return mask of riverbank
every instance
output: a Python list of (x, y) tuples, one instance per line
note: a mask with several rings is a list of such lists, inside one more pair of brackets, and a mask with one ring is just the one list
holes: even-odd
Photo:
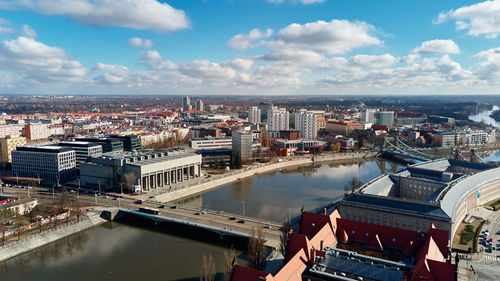
[(79, 222), (74, 221), (60, 226), (54, 229), (50, 229), (38, 234), (33, 235), (21, 240), (7, 244), (7, 245), (0, 247), (0, 261), (3, 261), (45, 245), (79, 232), (100, 224), (107, 221), (100, 217), (100, 211), (95, 213), (89, 213), (88, 216), (83, 218)]
[(213, 179), (206, 179), (200, 183), (195, 184), (191, 186), (154, 196), (154, 199), (159, 202), (165, 203), (178, 200), (187, 197), (204, 192), (229, 184), (233, 182), (259, 174), (266, 173), (276, 170), (310, 164), (324, 162), (350, 160), (375, 157), (376, 152), (372, 151), (364, 152), (326, 154), (324, 155), (315, 155), (303, 158), (293, 159), (295, 158), (283, 158), (280, 162), (261, 164), (257, 166), (249, 167), (240, 170), (225, 174)]

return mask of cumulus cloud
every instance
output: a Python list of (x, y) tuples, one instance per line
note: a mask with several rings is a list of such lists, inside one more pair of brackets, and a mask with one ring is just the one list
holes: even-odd
[(480, 79), (488, 81), (492, 83), (496, 83), (500, 82), (500, 47), (495, 48), (491, 49), (477, 53), (474, 57), (482, 60), (479, 64), (479, 69), (478, 74)]
[(272, 29), (268, 29), (262, 32), (260, 29), (253, 29), (247, 34), (238, 34), (232, 37), (227, 43), (228, 46), (234, 49), (243, 50), (260, 46), (260, 42), (255, 42), (260, 39), (264, 39), (268, 38), (272, 35), (273, 31)]
[(418, 54), (457, 54), (461, 52), (458, 46), (454, 41), (449, 39), (445, 40), (441, 39), (436, 39), (434, 40), (426, 41), (422, 43), (418, 48), (413, 49), (411, 53)]
[(149, 39), (143, 39), (138, 37), (135, 37), (131, 38), (127, 41), (128, 45), (137, 48), (152, 48), (154, 44), (155, 43), (151, 40)]
[(484, 35), (488, 38), (496, 38), (500, 32), (500, 1), (494, 0), (496, 1), (487, 1), (468, 6), (466, 6), (440, 14), (435, 22), (439, 24), (449, 20), (455, 20), (456, 30), (467, 30), (469, 35), (476, 36)]
[(233, 68), (237, 70), (247, 70), (251, 68), (254, 62), (252, 61), (254, 60), (244, 59), (238, 58), (224, 63), (225, 66), (228, 66)]
[(2, 18), (0, 18), (0, 24), (7, 25), (11, 24), (10, 23), (10, 21), (6, 19)]
[(191, 25), (184, 11), (176, 9), (166, 3), (159, 2), (156, 0), (123, 0), (119, 1), (113, 0), (28, 0), (24, 1), (8, 0), (0, 0), (0, 9), (15, 10), (23, 10), (34, 11), (41, 14), (48, 15), (65, 15), (80, 23), (88, 25), (109, 26), (116, 26), (143, 30), (144, 29), (149, 29), (161, 31), (170, 31), (187, 28)]
[(379, 46), (383, 44), (381, 40), (371, 34), (375, 29), (373, 26), (364, 22), (356, 21), (352, 22), (347, 20), (333, 20), (329, 22), (319, 21), (303, 24), (303, 25), (294, 23), (280, 30), (277, 34), (274, 41), (270, 42), (270, 46), (276, 48), (283, 48), (303, 50), (308, 50), (320, 53), (331, 54), (344, 54), (356, 48), (371, 46)]
[(62, 49), (60, 48), (48, 46), (31, 38), (21, 36), (16, 39), (6, 40), (0, 46), (0, 69), (6, 71), (15, 73), (32, 82), (40, 83), (47, 82), (77, 82), (81, 81), (87, 73), (87, 69), (83, 67), (79, 61), (75, 60)]
[(349, 59), (350, 64), (354, 66), (359, 66), (365, 68), (377, 68), (388, 67), (394, 64), (397, 60), (396, 58), (389, 54), (385, 54), (383, 55), (357, 55)]

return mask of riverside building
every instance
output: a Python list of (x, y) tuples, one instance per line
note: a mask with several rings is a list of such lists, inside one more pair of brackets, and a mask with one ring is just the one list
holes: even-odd
[(59, 146), (56, 144), (51, 143), (49, 144), (18, 147), (17, 150), (12, 151), (12, 175), (18, 177), (23, 177), (40, 178), (48, 183), (61, 183), (75, 179), (77, 175), (76, 168), (76, 153), (72, 148), (68, 147)]
[(101, 188), (101, 190), (119, 190), (121, 186), (125, 174), (131, 173), (136, 177), (135, 185), (141, 186), (141, 190), (149, 190), (158, 188), (181, 182), (192, 180), (201, 176), (201, 155), (192, 152), (188, 149), (183, 147), (178, 147), (165, 150), (161, 150), (146, 152), (115, 152), (105, 153), (98, 157), (91, 157), (88, 162), (80, 164), (80, 178), (82, 186), (94, 188)]

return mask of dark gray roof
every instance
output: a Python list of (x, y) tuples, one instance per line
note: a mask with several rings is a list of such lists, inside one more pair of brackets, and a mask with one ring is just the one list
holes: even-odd
[(390, 209), (399, 212), (411, 213), (416, 214), (428, 216), (438, 217), (444, 219), (450, 219), (450, 217), (441, 209), (439, 205), (435, 205), (422, 203), (409, 200), (402, 199), (389, 197), (364, 194), (353, 193), (346, 196), (341, 202), (341, 204), (345, 203), (347, 204), (352, 203), (365, 205), (380, 209)]

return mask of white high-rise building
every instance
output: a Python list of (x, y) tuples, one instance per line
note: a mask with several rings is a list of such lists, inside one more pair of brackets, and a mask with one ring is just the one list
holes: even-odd
[(279, 131), (282, 130), (289, 130), (289, 112), (285, 109), (287, 108), (274, 108), (274, 107), (269, 111), (268, 116), (268, 128), (269, 136), (273, 138), (275, 138), (279, 137)]
[(182, 101), (182, 110), (183, 112), (192, 110), (191, 100), (189, 96), (185, 96)]
[(198, 111), (204, 111), (204, 104), (202, 100), (197, 100), (195, 103), (195, 109)]
[(295, 113), (295, 129), (300, 132), (300, 138), (313, 139), (317, 138), (318, 125), (317, 121), (318, 117), (315, 113), (311, 111), (307, 111), (306, 109), (300, 109), (299, 112)]
[(249, 109), (248, 114), (248, 121), (251, 123), (259, 124), (261, 121), (261, 110), (257, 107), (259, 106), (253, 106)]
[(236, 132), (232, 132), (232, 155), (238, 157), (241, 161), (245, 161), (249, 160), (252, 156), (252, 147), (253, 137), (251, 133), (250, 132), (240, 131), (234, 131)]
[(360, 120), (361, 122), (370, 123), (374, 123), (375, 119), (375, 114), (376, 110), (374, 109), (363, 109), (360, 114)]

